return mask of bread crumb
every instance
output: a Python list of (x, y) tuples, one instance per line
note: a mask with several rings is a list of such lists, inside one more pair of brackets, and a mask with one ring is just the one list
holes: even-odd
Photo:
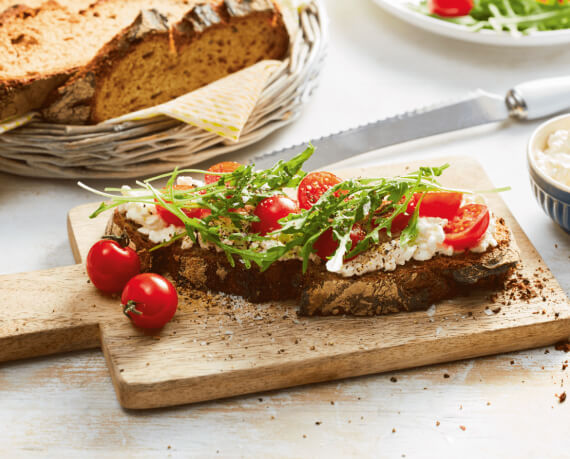
[(438, 427), (440, 426), (440, 421), (436, 421), (435, 425)]
[(465, 429), (467, 428), (463, 425), (460, 425), (459, 428), (463, 431), (467, 430)]

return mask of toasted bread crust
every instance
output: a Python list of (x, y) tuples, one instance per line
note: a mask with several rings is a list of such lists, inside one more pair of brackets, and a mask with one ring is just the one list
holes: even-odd
[(109, 223), (107, 232), (119, 235), (125, 232), (130, 238), (132, 246), (139, 253), (144, 269), (169, 274), (181, 289), (213, 290), (241, 296), (253, 302), (275, 301), (291, 299), (299, 299), (301, 316), (346, 314), (364, 316), (378, 315), (427, 309), (430, 305), (442, 300), (468, 294), (473, 289), (491, 288), (498, 289), (519, 260), (518, 248), (503, 219), (498, 219), (495, 237), (499, 245), (482, 253), (467, 252), (450, 257), (439, 255), (427, 261), (411, 261), (391, 272), (379, 271), (347, 278), (327, 271), (323, 263), (310, 263), (308, 271), (303, 275), (300, 260), (290, 260), (274, 263), (268, 270), (261, 272), (255, 265), (248, 269), (237, 260), (233, 268), (225, 255), (212, 249), (203, 249), (198, 246), (183, 250), (180, 241), (149, 254), (149, 250), (154, 244), (138, 231), (138, 225), (127, 219), (125, 215), (116, 211)]

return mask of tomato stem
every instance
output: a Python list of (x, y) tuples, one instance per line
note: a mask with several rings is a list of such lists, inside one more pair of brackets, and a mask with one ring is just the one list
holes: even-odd
[(129, 245), (130, 241), (130, 240), (126, 232), (122, 232), (121, 236), (111, 235), (105, 235), (100, 238), (102, 239), (111, 240), (116, 242), (123, 248), (127, 247)]
[(131, 312), (137, 315), (142, 315), (142, 312), (136, 309), (136, 305), (137, 303), (133, 300), (129, 300), (126, 305), (121, 305), (123, 308), (123, 312), (127, 317), (132, 318), (129, 316), (129, 312)]

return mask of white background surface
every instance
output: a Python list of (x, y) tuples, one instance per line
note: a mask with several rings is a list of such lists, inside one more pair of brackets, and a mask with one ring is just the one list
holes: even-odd
[[(566, 456), (570, 401), (560, 405), (554, 396), (568, 380), (560, 365), (570, 356), (552, 349), (545, 355), (543, 349), (412, 370), (171, 409), (129, 413), (118, 406), (101, 351), (90, 351), (0, 365), (0, 457), (29, 456), (130, 455), (169, 456), (304, 456), (449, 457), (456, 456), (539, 457)], [(378, 9), (370, 0), (328, 1), (330, 28), (329, 54), (319, 88), (300, 120), (235, 158), (296, 143), (426, 104), (459, 96), (476, 87), (501, 93), (525, 79), (570, 75), (570, 49), (562, 47), (535, 49), (504, 49), (458, 42), (417, 30)], [(503, 197), (565, 290), (570, 295), (570, 237), (543, 215), (531, 194), (525, 163), (525, 144), (537, 122), (490, 126), (390, 148), (379, 154), (361, 156), (348, 162), (349, 166), (436, 156), (467, 155), (479, 158), (496, 186), (510, 185), (514, 189)], [(36, 180), (0, 174), (0, 273), (12, 273), (73, 264), (66, 233), (66, 213), (71, 207), (95, 200), (70, 181)], [(104, 186), (108, 183), (89, 181), (89, 185)]]

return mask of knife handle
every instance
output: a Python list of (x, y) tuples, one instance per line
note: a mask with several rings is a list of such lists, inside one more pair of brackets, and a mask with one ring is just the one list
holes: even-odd
[(506, 102), (512, 116), (519, 119), (526, 119), (531, 120), (555, 114), (570, 108), (570, 77), (558, 77), (556, 78), (540, 79), (522, 83), (516, 86), (507, 93)]

